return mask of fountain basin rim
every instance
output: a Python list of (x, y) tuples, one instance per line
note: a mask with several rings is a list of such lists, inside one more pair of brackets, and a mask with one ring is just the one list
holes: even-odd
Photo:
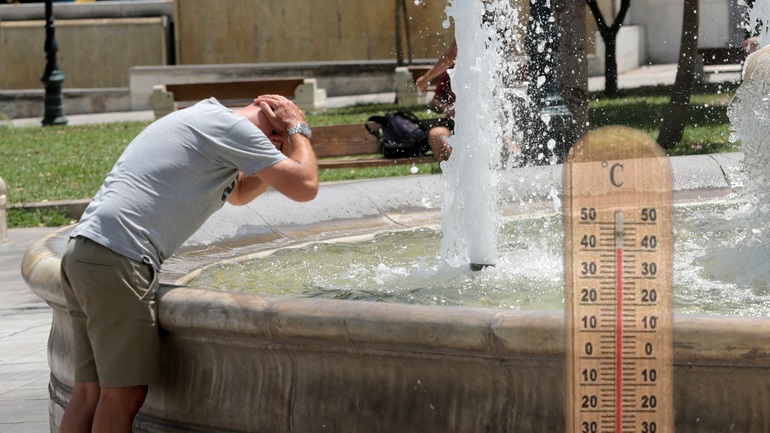
[[(236, 331), (273, 338), (330, 338), (359, 343), (409, 345), (419, 341), (439, 350), (480, 350), (498, 354), (515, 354), (510, 347), (547, 356), (563, 353), (563, 327), (561, 314), (549, 312), (526, 312), (464, 307), (441, 307), (387, 304), (372, 302), (290, 298), (175, 287), (178, 276), (172, 271), (170, 280), (164, 263), (160, 309), (160, 325), (179, 332), (184, 325), (205, 333), (229, 335)], [(275, 194), (268, 194), (268, 200), (241, 207), (226, 207), (215, 216), (213, 225), (229, 222), (242, 230), (245, 223), (257, 234), (269, 232), (268, 237), (279, 240), (258, 245), (263, 249), (349, 236), (370, 235), (377, 232), (435, 226), (440, 208), (432, 195), (441, 183), (440, 176), (433, 175), (324, 185), (321, 192), (330, 202), (321, 201), (308, 205), (291, 202)], [(750, 364), (766, 362), (770, 344), (769, 320), (717, 317), (678, 316), (676, 320), (677, 356), (684, 360), (696, 359), (717, 362), (724, 359)], [(675, 181), (674, 202), (689, 202), (722, 197), (735, 191), (740, 153), (671, 158)], [(55, 308), (63, 309), (65, 304), (58, 279), (59, 258), (71, 227), (66, 227), (30, 246), (23, 259), (22, 274), (34, 292)], [(508, 217), (534, 212), (554, 212), (553, 185), (560, 185), (561, 165), (509, 171), (501, 184), (517, 186), (517, 197), (504, 197), (503, 216)], [(202, 242), (202, 258), (193, 247), (169, 261), (186, 262), (182, 276), (211, 263), (242, 256), (237, 248), (222, 255), (208, 255), (208, 244)], [(744, 334), (757, 344), (743, 346), (715, 338), (720, 332)], [(526, 336), (530, 331), (549, 344), (532, 347)], [(217, 242), (229, 239), (214, 232), (197, 238)], [(712, 336), (696, 344), (692, 342), (699, 334)], [(339, 207), (346, 202), (352, 203), (352, 212)], [(414, 326), (422, 327), (419, 337), (410, 331)], [(223, 313), (226, 305), (233, 306), (236, 313)], [(723, 344), (718, 354), (713, 353), (713, 344)], [(521, 191), (521, 184), (531, 185), (535, 190)], [(716, 326), (716, 322), (726, 324), (726, 330)], [(426, 196), (432, 202), (419, 205)], [(360, 222), (349, 223), (358, 214)], [(550, 186), (541, 188), (546, 180)]]
[[(564, 312), (499, 310), (490, 308), (413, 305), (364, 301), (299, 298), (233, 292), (162, 284), (159, 296), (159, 323), (164, 332), (183, 335), (187, 338), (264, 339), (278, 343), (327, 343), (355, 350), (409, 351), (410, 346), (441, 353), (484, 355), (501, 359), (527, 357), (544, 358), (560, 358), (564, 356)], [(770, 367), (770, 318), (753, 318), (726, 316), (674, 315), (674, 365), (741, 365), (751, 367)], [(34, 243), (24, 256), (23, 265), (25, 279), (33, 291), (56, 310), (67, 311), (58, 278), (60, 249), (68, 237), (68, 227)], [(50, 275), (52, 269), (56, 269), (55, 278)]]
[[(184, 286), (188, 285), (203, 272), (212, 267), (227, 264), (238, 263), (267, 257), (280, 250), (306, 247), (315, 244), (324, 244), (344, 242), (354, 243), (368, 241), (383, 233), (391, 233), (413, 231), (418, 226), (398, 227), (387, 225), (368, 233), (340, 233), (332, 236), (318, 237), (300, 240), (288, 240), (277, 245), (272, 243), (265, 247), (249, 244), (245, 251), (238, 253), (231, 254), (221, 260), (209, 263), (205, 263), (185, 274), (174, 274), (174, 280), (164, 279), (168, 284)], [(723, 199), (724, 195), (729, 194), (733, 190), (714, 190), (705, 192), (701, 191), (695, 193), (691, 191), (676, 194), (674, 206), (689, 206), (701, 204), (724, 204), (739, 203), (736, 201)], [(561, 212), (545, 209), (536, 209), (526, 214), (508, 214), (503, 216), (502, 221), (506, 223), (530, 219), (558, 216)], [(433, 214), (423, 215), (420, 219), (427, 220), (423, 223), (419, 224), (419, 228), (435, 230), (441, 228), (435, 221), (439, 216), (437, 212)], [(484, 267), (493, 266), (495, 264), (477, 264), (471, 263), (471, 270), (480, 270)]]
[[(293, 202), (270, 190), (246, 206), (236, 207), (227, 205), (209, 219), (174, 256), (163, 264), (162, 281), (175, 284), (189, 280), (188, 274), (211, 264), (254, 253), (256, 244), (259, 250), (275, 249), (302, 243), (322, 241), (339, 237), (420, 228), (434, 228), (440, 224), (445, 185), (441, 175), (417, 175), (412, 176), (323, 184), (315, 201), (304, 203)], [(742, 186), (740, 153), (670, 157), (674, 183), (673, 190), (675, 203), (694, 202), (722, 198), (739, 191)], [(499, 188), (500, 192), (499, 206), (501, 218), (510, 219), (528, 213), (551, 213), (560, 211), (563, 165), (521, 168), (500, 172)]]
[[(558, 431), (563, 425), (564, 318), (562, 312), (493, 310), (484, 308), (446, 307), (279, 297), (173, 286), (164, 281), (160, 292), (159, 315), (165, 371), (163, 383), (153, 387), (137, 421), (149, 432), (176, 431), (318, 431), (320, 425), (339, 431), (364, 431), (381, 422), (387, 431), (477, 431), (480, 420), (515, 431)], [(767, 431), (770, 419), (767, 413), (770, 322), (767, 318), (676, 316), (674, 322), (674, 386), (678, 431)], [(436, 177), (391, 181), (380, 180), (321, 189), (325, 199), (306, 207), (272, 198), (244, 208), (225, 208), (197, 238), (198, 243), (181, 255), (190, 261), (179, 270), (204, 266), (202, 259), (232, 257), (236, 251), (223, 249), (218, 242), (231, 240), (237, 247), (246, 247), (256, 239), (268, 239), (259, 246), (286, 245), (307, 240), (331, 238), (326, 230), (348, 229), (351, 234), (425, 226), (436, 212)], [(56, 431), (73, 385), (69, 323), (59, 278), (60, 255), (68, 238), (69, 226), (29, 247), (22, 262), (22, 273), (31, 289), (54, 308), (49, 350), (51, 374), (49, 409), (52, 431)], [(688, 200), (725, 196), (739, 187), (735, 156), (716, 155), (673, 160), (676, 197)], [(533, 175), (535, 191), (524, 192), (525, 206), (556, 209), (560, 167), (515, 171), (508, 183), (518, 189), (525, 177)], [(435, 392), (426, 395), (426, 384)], [(254, 410), (243, 411), (244, 402)], [(386, 419), (381, 414), (400, 414)]]

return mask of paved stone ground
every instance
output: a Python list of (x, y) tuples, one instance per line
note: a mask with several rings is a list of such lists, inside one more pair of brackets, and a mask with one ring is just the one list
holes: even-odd
[(50, 371), (48, 365), (46, 352), (48, 335), (51, 324), (51, 311), (47, 304), (31, 292), (23, 280), (20, 270), (21, 262), (25, 251), (31, 244), (56, 230), (49, 228), (9, 229), (8, 241), (0, 243), (0, 317), (0, 431), (7, 433), (36, 433), (48, 431), (48, 383)]

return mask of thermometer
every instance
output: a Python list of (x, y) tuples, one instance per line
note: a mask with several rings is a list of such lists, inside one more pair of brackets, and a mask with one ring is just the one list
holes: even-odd
[(612, 125), (592, 131), (574, 145), (565, 163), (564, 190), (566, 318), (565, 410), (568, 433), (673, 433), (672, 377), (673, 367), (672, 350), (672, 180), (669, 160), (657, 143), (641, 131)]

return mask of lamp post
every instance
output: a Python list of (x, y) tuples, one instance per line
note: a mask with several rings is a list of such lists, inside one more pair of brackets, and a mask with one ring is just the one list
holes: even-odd
[(523, 155), (526, 163), (530, 165), (547, 165), (555, 157), (558, 163), (562, 162), (574, 140), (571, 133), (573, 118), (560, 93), (556, 77), (556, 58), (558, 43), (558, 33), (556, 28), (554, 15), (549, 2), (530, 0), (530, 18), (525, 40), (525, 46), (530, 59), (530, 82), (528, 88), (528, 94), (531, 104), (528, 119), (528, 124)]
[(57, 62), (58, 45), (55, 39), (55, 29), (52, 4), (52, 0), (46, 0), (45, 5), (46, 27), (46, 35), (44, 48), (46, 55), (46, 64), (44, 73), (41, 79), (45, 86), (45, 108), (44, 117), (42, 121), (42, 126), (66, 125), (68, 121), (63, 112), (63, 102), (61, 85), (64, 80), (64, 76), (59, 69)]

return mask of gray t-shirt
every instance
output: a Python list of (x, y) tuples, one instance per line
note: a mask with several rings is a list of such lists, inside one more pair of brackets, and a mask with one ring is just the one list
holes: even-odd
[(223, 106), (213, 97), (185, 109), (174, 112), (151, 124), (130, 143), (85, 211), (78, 225), (70, 236), (84, 236), (118, 253), (135, 260), (150, 263), (157, 268), (217, 210), (221, 208), (233, 188), (239, 172), (250, 175), (285, 159), (263, 132), (244, 117)]

